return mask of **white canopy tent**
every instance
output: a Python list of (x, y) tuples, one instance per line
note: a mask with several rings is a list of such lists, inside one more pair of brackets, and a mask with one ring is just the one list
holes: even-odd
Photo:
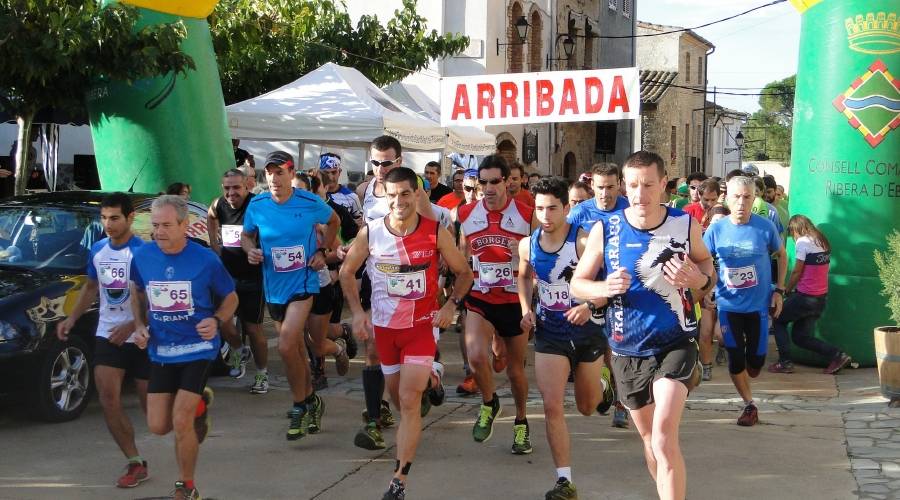
[[(227, 107), (229, 127), (234, 138), (258, 141), (301, 141), (301, 153), (304, 142), (366, 146), (374, 137), (386, 134), (396, 137), (404, 148), (412, 150), (433, 151), (449, 150), (470, 153), (495, 149), (495, 136), (479, 130), (459, 132), (449, 132), (433, 120), (417, 114), (389, 96), (355, 69), (328, 63), (289, 84), (257, 97)], [(478, 148), (477, 151), (460, 148)]]

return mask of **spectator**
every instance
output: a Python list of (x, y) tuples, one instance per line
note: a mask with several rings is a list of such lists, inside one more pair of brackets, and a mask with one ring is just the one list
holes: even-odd
[(568, 190), (569, 196), (569, 203), (571, 208), (572, 208), (584, 201), (592, 199), (594, 195), (593, 191), (588, 184), (581, 181), (575, 181)]
[(436, 203), (444, 196), (452, 192), (454, 190), (441, 183), (440, 179), (442, 171), (440, 162), (434, 161), (430, 161), (425, 165), (424, 176), (432, 187), (430, 195), (430, 200), (432, 203)]
[(165, 194), (170, 195), (174, 195), (179, 196), (186, 201), (190, 201), (191, 189), (190, 184), (178, 182), (171, 184), (167, 187)]

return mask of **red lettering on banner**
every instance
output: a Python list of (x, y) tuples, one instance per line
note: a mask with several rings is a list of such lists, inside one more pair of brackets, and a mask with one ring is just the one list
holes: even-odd
[(568, 78), (563, 81), (563, 88), (560, 107), (559, 110), (559, 115), (561, 116), (566, 114), (567, 111), (577, 115), (579, 113), (574, 83), (572, 79)]
[(523, 115), (525, 117), (529, 117), (531, 113), (531, 108), (530, 110), (531, 105), (530, 90), (531, 90), (530, 85), (530, 81), (525, 80), (523, 88), (523, 95), (524, 99), (523, 100), (524, 104)]
[(477, 118), (480, 119), (484, 118), (484, 110), (487, 109), (487, 118), (494, 118), (493, 100), (494, 98), (494, 88), (492, 84), (488, 83), (479, 83), (477, 86), (478, 101), (477, 106)]
[[(513, 82), (500, 82), (500, 118), (506, 118), (507, 116), (518, 117), (518, 108), (516, 100), (518, 93), (518, 88)], [(510, 114), (507, 114), (507, 108), (511, 108)]]
[(624, 85), (623, 80), (621, 76), (615, 76), (613, 80), (611, 93), (608, 110), (609, 113), (613, 113), (615, 108), (621, 108), (623, 112), (628, 112), (630, 111), (627, 94)]
[(553, 83), (548, 80), (537, 80), (536, 82), (537, 92), (537, 116), (547, 116), (552, 114), (554, 109), (554, 101), (552, 96), (553, 90)]
[(467, 88), (465, 84), (457, 84), (456, 94), (451, 115), (451, 119), (456, 120), (462, 115), (465, 119), (471, 119), (471, 113), (469, 107), (469, 101), (467, 93)]
[[(603, 85), (601, 80), (596, 77), (589, 77), (585, 79), (585, 114), (592, 114), (602, 112), (603, 102)], [(592, 93), (596, 93), (596, 97), (592, 99)]]

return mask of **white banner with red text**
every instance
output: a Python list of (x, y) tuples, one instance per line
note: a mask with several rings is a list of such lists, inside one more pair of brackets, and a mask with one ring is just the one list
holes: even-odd
[(466, 125), (476, 126), (635, 119), (639, 116), (640, 100), (638, 68), (620, 68), (614, 69), (480, 75), (441, 78), (441, 126)]

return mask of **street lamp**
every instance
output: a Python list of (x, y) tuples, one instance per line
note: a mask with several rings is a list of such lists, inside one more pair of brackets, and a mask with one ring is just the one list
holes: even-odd
[(739, 166), (742, 161), (742, 149), (744, 145), (745, 140), (741, 130), (736, 135), (734, 139), (738, 149), (739, 155)]
[(565, 57), (555, 58), (551, 58), (549, 52), (546, 57), (546, 66), (549, 70), (551, 61), (566, 61), (570, 60), (574, 52), (575, 46), (575, 39), (569, 34), (558, 34), (556, 41), (558, 45), (560, 39), (562, 39), (563, 51)]
[(499, 47), (509, 45), (524, 45), (526, 42), (528, 32), (529, 24), (525, 16), (520, 16), (516, 21), (514, 25), (519, 41), (518, 43), (511, 42), (509, 43), (500, 43), (498, 37), (496, 40), (496, 53), (499, 57)]

